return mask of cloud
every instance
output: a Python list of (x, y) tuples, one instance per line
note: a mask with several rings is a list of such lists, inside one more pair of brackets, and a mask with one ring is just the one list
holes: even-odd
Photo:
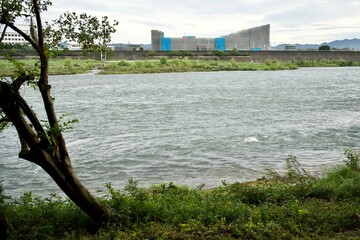
[(135, 0), (129, 1), (107, 0), (98, 1), (92, 0), (79, 0), (75, 1), (65, 0), (53, 0), (53, 5), (45, 18), (49, 19), (54, 18), (65, 11), (86, 12), (90, 14), (100, 16), (107, 15), (111, 19), (117, 19), (120, 23), (117, 29), (117, 33), (113, 35), (114, 42), (137, 42), (150, 43), (150, 33), (152, 28), (164, 31), (166, 35), (176, 37), (184, 35), (195, 35), (201, 37), (214, 37), (265, 24), (271, 24), (271, 42), (281, 42), (320, 42), (326, 40), (334, 40), (329, 37), (360, 37), (357, 29), (360, 24), (360, 19), (357, 12), (360, 6), (360, 1), (346, 0), (307, 0), (299, 1), (277, 0), (225, 0), (221, 1), (215, 0), (184, 0), (180, 1), (158, 0)]

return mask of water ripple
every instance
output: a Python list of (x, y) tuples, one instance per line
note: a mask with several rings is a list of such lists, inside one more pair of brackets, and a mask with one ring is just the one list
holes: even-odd
[[(343, 148), (347, 146), (359, 149), (360, 141), (360, 100), (358, 91), (360, 87), (358, 79), (360, 68), (308, 68), (295, 71), (263, 72), (174, 73), (166, 74), (122, 75), (103, 76), (99, 75), (56, 76), (51, 77), (58, 114), (66, 113), (81, 121), (64, 134), (73, 163), (81, 180), (94, 192), (104, 188), (104, 184), (109, 182), (118, 187), (123, 187), (130, 177), (140, 180), (140, 186), (148, 186), (155, 183), (170, 182), (195, 186), (205, 182), (208, 187), (221, 184), (222, 179), (230, 182), (252, 180), (264, 175), (267, 167), (283, 172), (285, 165), (284, 159), (289, 155), (296, 155), (303, 167), (314, 174), (341, 162)], [(20, 147), (14, 130), (9, 129), (0, 135), (0, 163), (1, 179), (8, 194), (17, 196), (24, 191), (32, 191), (39, 194), (46, 194), (59, 190), (48, 176), (38, 167), (16, 157)], [(23, 89), (24, 97), (33, 101), (31, 104), (40, 117), (42, 105), (31, 89)]]

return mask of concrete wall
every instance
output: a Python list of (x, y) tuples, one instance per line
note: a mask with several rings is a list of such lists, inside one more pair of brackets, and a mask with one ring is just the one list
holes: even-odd
[[(360, 51), (257, 51), (239, 51), (239, 56), (232, 56), (232, 51), (224, 53), (229, 56), (219, 57), (216, 51), (191, 51), (190, 54), (191, 54), (190, 58), (198, 59), (219, 60), (229, 60), (233, 58), (238, 61), (245, 61), (262, 62), (266, 60), (272, 60), (274, 59), (285, 62), (293, 60), (310, 60), (333, 59), (342, 59), (356, 62), (360, 62)], [(107, 55), (109, 60), (140, 60), (148, 58), (148, 51), (115, 51)], [(8, 55), (20, 59), (31, 58), (37, 58), (35, 51), (21, 50), (14, 51), (14, 50), (3, 49), (0, 59), (7, 59), (3, 56)], [(81, 51), (67, 51), (69, 52), (64, 52), (58, 55), (57, 58), (68, 58), (85, 59), (89, 58), (89, 54), (85, 56)], [(163, 56), (168, 56), (171, 51), (158, 51), (155, 56), (149, 58), (159, 58)], [(100, 54), (97, 53), (92, 54), (92, 58), (96, 59), (100, 59)], [(188, 51), (184, 52), (179, 51), (180, 56), (184, 53), (188, 54)]]
[(215, 48), (215, 39), (211, 38), (172, 38), (172, 50), (180, 51), (184, 50), (189, 51), (195, 51), (202, 50), (200, 51), (209, 50), (214, 50)]
[(240, 31), (224, 36), (227, 50), (237, 49), (238, 50), (247, 50), (255, 48), (259, 48), (263, 50), (268, 50), (270, 46), (269, 47), (270, 41), (270, 25), (268, 24), (269, 25), (265, 25), (245, 30)]
[[(171, 49), (165, 48), (162, 46), (161, 42), (164, 37), (164, 33), (160, 31), (156, 30), (151, 30), (152, 49), (157, 51), (166, 50), (181, 50), (185, 51), (206, 50), (213, 50), (218, 49), (231, 50), (235, 49), (240, 50), (249, 50), (253, 48), (258, 48), (264, 50), (268, 50), (270, 42), (270, 24), (265, 25), (241, 31), (217, 38), (197, 38), (193, 36), (192, 37), (174, 38), (168, 38), (171, 43)], [(215, 42), (221, 42), (220, 46)]]
[[(220, 59), (229, 60), (234, 58), (238, 61), (245, 61), (262, 62), (269, 59), (273, 60), (274, 59), (285, 62), (293, 60), (310, 60), (333, 59), (341, 59), (348, 60), (356, 62), (360, 62), (360, 51), (239, 51), (239, 56), (231, 56), (231, 52), (226, 52), (229, 56), (222, 57), (218, 57), (216, 51), (191, 51), (191, 58), (200, 59), (214, 59), (212, 60)], [(120, 60), (121, 59), (130, 60), (147, 59), (147, 52), (131, 51), (115, 51), (108, 56), (108, 59)], [(157, 51), (155, 58), (159, 58), (162, 56), (168, 56), (171, 51)], [(184, 52), (180, 51), (180, 55)]]

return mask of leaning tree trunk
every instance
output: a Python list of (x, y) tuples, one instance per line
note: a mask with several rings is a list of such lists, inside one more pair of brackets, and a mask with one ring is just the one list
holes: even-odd
[[(55, 127), (47, 132), (43, 129), (40, 123), (31, 109), (20, 95), (15, 86), (17, 82), (15, 80), (15, 84), (11, 84), (0, 82), (0, 107), (7, 117), (7, 120), (13, 123), (18, 133), (21, 144), (21, 150), (18, 156), (42, 167), (53, 179), (65, 194), (78, 206), (87, 214), (97, 222), (102, 223), (108, 221), (111, 216), (109, 209), (102, 205), (97, 198), (92, 195), (82, 184), (77, 177), (71, 164), (64, 140), (60, 131)], [(26, 77), (23, 79), (17, 78), (23, 81)]]
[(74, 172), (58, 120), (56, 116), (52, 98), (50, 92), (51, 87), (48, 82), (48, 51), (46, 47), (44, 33), (40, 14), (44, 7), (40, 6), (41, 1), (33, 0), (29, 4), (36, 19), (37, 35), (32, 20), (30, 25), (31, 34), (29, 35), (16, 27), (11, 20), (7, 19), (6, 11), (0, 13), (0, 23), (11, 28), (20, 35), (33, 46), (39, 56), (40, 64), (40, 74), (37, 82), (42, 98), (48, 122), (48, 129), (44, 129), (40, 122), (29, 106), (19, 93), (20, 87), (25, 83), (34, 80), (34, 76), (28, 75), (24, 72), (15, 80), (11, 84), (0, 80), (0, 110), (4, 113), (6, 117), (0, 120), (10, 122), (15, 126), (21, 143), (21, 148), (19, 157), (34, 163), (42, 167), (53, 179), (65, 194), (78, 206), (87, 214), (97, 222), (102, 223), (108, 221), (111, 217), (111, 213), (109, 209), (101, 204), (99, 200), (90, 193), (81, 183)]

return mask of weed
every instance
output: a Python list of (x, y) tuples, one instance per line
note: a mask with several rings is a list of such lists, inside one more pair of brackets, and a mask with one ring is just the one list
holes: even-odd
[(168, 65), (168, 61), (167, 57), (163, 56), (165, 57), (161, 57), (160, 60), (160, 65)]
[(153, 50), (151, 50), (147, 52), (147, 56), (151, 57), (156, 56), (157, 56), (157, 52)]
[(347, 159), (345, 160), (344, 161), (347, 167), (348, 167), (353, 170), (358, 171), (360, 170), (359, 159), (359, 154), (354, 151), (353, 149), (349, 148), (345, 148), (344, 151), (345, 155)]
[(122, 61), (118, 62), (118, 66), (123, 67), (129, 67), (131, 64), (128, 62), (124, 60), (120, 60)]

